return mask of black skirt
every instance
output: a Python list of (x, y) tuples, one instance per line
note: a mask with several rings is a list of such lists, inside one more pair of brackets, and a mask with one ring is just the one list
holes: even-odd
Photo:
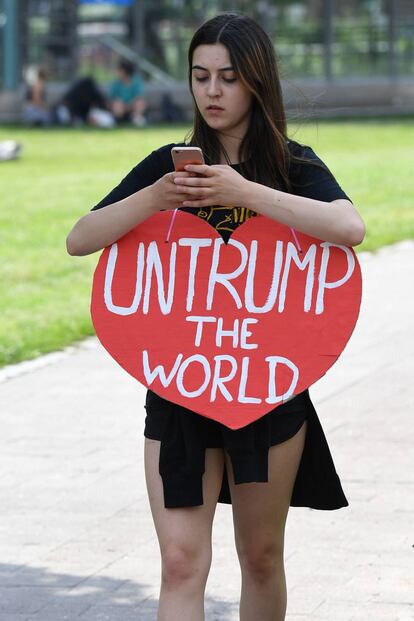
[[(341, 508), (349, 504), (342, 489), (323, 430), (307, 390), (274, 409), (256, 421), (240, 429), (232, 430), (222, 424), (162, 398), (148, 389), (146, 399), (145, 437), (161, 441), (159, 464), (159, 471), (163, 481), (164, 503), (167, 508), (203, 505), (202, 478), (205, 467), (205, 448), (224, 448), (229, 455), (232, 463), (235, 483), (268, 482), (268, 449), (293, 437), (307, 420), (308, 424), (304, 448), (293, 491), (290, 505), (330, 510)], [(230, 505), (231, 499), (226, 468), (224, 468), (222, 485), (218, 501)]]

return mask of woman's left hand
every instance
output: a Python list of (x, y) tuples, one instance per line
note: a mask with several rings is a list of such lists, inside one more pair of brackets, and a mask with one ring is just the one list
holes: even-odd
[(205, 207), (213, 205), (219, 205), (224, 206), (229, 205), (245, 207), (250, 186), (250, 182), (228, 165), (185, 165), (185, 171), (203, 175), (203, 177), (181, 177), (177, 175), (174, 180), (184, 194), (188, 194), (188, 200), (183, 201), (183, 206), (194, 207)]

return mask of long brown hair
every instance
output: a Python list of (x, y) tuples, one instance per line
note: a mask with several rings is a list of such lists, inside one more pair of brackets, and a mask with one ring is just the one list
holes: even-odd
[(289, 176), (290, 163), (308, 161), (293, 155), (288, 148), (287, 125), (280, 81), (275, 52), (270, 38), (257, 22), (247, 16), (231, 13), (225, 13), (208, 20), (196, 31), (190, 43), (188, 53), (189, 73), (188, 77), (190, 89), (194, 102), (194, 124), (189, 137), (189, 144), (198, 146), (202, 149), (208, 164), (218, 164), (222, 153), (229, 163), (229, 158), (221, 144), (215, 130), (209, 127), (197, 107), (192, 90), (192, 63), (194, 50), (200, 45), (221, 43), (227, 48), (235, 73), (252, 94), (252, 106), (249, 127), (239, 147), (239, 158), (242, 173), (249, 179), (271, 187), (288, 191), (291, 187)]

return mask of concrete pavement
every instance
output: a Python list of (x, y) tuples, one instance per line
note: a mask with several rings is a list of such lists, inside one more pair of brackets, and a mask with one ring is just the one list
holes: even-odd
[[(155, 621), (159, 582), (159, 551), (146, 494), (143, 463), (144, 389), (115, 364), (93, 338), (70, 350), (0, 371), (0, 618), (4, 621), (65, 621)], [(359, 323), (339, 362), (310, 390), (351, 506), (333, 512), (291, 507), (287, 523), (285, 555), (288, 586), (288, 621), (408, 621), (414, 619), (414, 536), (413, 414), (414, 410), (414, 242), (403, 242), (373, 254), (359, 254), (364, 277), (364, 294)], [(239, 569), (233, 541), (231, 506), (218, 505), (214, 524), (213, 563), (206, 590), (206, 620), (237, 621), (240, 583)]]

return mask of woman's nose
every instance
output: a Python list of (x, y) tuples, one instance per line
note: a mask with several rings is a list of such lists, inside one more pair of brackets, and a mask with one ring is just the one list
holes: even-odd
[(220, 92), (218, 83), (216, 79), (215, 78), (211, 78), (208, 83), (207, 95), (211, 96), (215, 96), (219, 94)]

